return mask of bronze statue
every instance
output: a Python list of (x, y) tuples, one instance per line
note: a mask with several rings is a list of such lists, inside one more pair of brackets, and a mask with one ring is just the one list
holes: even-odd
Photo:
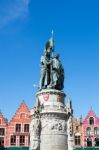
[(59, 59), (59, 54), (56, 54), (53, 59), (52, 62), (52, 83), (51, 83), (53, 88), (60, 90), (62, 90), (64, 86), (63, 87), (64, 79), (64, 70), (60, 60)]
[(59, 90), (62, 90), (64, 87), (64, 69), (60, 60), (59, 59), (59, 54), (57, 54), (53, 56), (54, 48), (54, 41), (52, 36), (49, 41), (46, 43), (44, 51), (44, 55), (42, 56), (41, 57), (41, 69), (40, 84), (40, 90), (44, 89), (51, 88)]
[(40, 89), (47, 88), (47, 87), (50, 83), (50, 62), (51, 64), (50, 59), (50, 54), (46, 52), (45, 51), (45, 55), (41, 56), (41, 71), (40, 84)]

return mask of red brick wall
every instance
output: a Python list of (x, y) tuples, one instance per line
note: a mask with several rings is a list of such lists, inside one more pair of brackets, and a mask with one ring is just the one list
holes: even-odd
[[(29, 134), (27, 131), (25, 134), (24, 129), (24, 124), (30, 124), (30, 120), (31, 121), (29, 117), (29, 110), (24, 102), (23, 102), (20, 107), (19, 107), (17, 111), (10, 122), (7, 127), (7, 131), (6, 142), (6, 147), (11, 147), (10, 141), (11, 139), (11, 135), (15, 135), (16, 137), (16, 145), (14, 146), (20, 146), (20, 142), (19, 140), (21, 135), (25, 136), (25, 145), (22, 146), (29, 146)], [(16, 124), (21, 124), (21, 130), (20, 132), (16, 132)]]

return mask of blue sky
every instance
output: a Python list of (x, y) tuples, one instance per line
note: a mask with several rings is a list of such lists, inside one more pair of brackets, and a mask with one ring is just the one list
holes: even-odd
[(40, 71), (40, 57), (43, 53), (44, 45), (51, 35), (51, 30), (54, 29), (55, 51), (60, 53), (60, 57), (64, 67), (65, 71), (65, 86), (64, 90), (68, 97), (70, 97), (73, 103), (74, 113), (75, 116), (80, 116), (81, 114), (84, 116), (87, 114), (91, 106), (92, 106), (98, 117), (99, 115), (99, 53), (99, 10), (98, 8), (99, 4), (98, 0), (69, 0), (71, 1), (63, 0), (42, 0), (44, 1), (36, 0), (0, 0), (0, 108), (5, 117), (6, 117), (10, 120), (22, 101), (24, 100), (29, 107), (32, 108), (35, 101), (35, 96), (36, 88), (32, 85), (39, 83)]

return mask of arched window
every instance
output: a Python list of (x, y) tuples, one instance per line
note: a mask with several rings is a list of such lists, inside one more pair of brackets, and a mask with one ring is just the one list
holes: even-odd
[(92, 140), (93, 139), (89, 138), (87, 140), (87, 147), (92, 147)]
[(89, 137), (91, 134), (91, 128), (89, 127), (87, 127), (86, 132)]
[(97, 127), (94, 128), (94, 133), (95, 135), (99, 135), (99, 128)]
[(92, 117), (89, 118), (89, 123), (90, 125), (94, 125), (94, 118)]
[(99, 147), (99, 138), (95, 138), (94, 143), (95, 141), (95, 146), (98, 147)]

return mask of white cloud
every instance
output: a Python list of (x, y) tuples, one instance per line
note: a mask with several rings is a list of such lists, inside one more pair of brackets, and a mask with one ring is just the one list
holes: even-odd
[(9, 0), (11, 1), (6, 0), (2, 3), (1, 1), (0, 4), (1, 2), (0, 7), (0, 27), (2, 27), (19, 18), (23, 18), (27, 16), (29, 7), (30, 0)]

